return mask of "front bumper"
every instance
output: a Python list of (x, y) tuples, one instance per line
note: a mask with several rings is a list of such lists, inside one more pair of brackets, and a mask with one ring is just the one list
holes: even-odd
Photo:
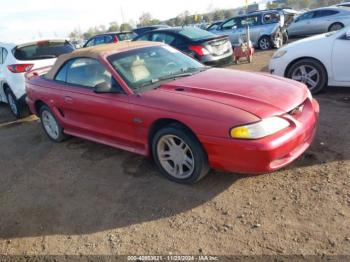
[(305, 152), (314, 139), (319, 112), (319, 106), (316, 100), (308, 100), (305, 103), (303, 111), (299, 116), (293, 116), (289, 115), (283, 116), (291, 122), (291, 126), (285, 130), (278, 133), (272, 136), (256, 140), (247, 140), (229, 139), (200, 136), (199, 138), (203, 144), (208, 154), (209, 162), (212, 168), (230, 172), (249, 174), (256, 174), (272, 172), (286, 166), (292, 162)]
[(283, 57), (281, 58), (275, 59), (271, 59), (269, 65), (269, 73), (275, 75), (283, 77), (285, 76), (286, 66), (287, 68), (287, 63), (285, 62)]

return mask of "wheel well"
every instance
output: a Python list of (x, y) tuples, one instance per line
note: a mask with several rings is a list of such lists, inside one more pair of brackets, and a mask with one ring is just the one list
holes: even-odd
[(6, 89), (10, 89), (10, 87), (7, 83), (3, 83), (2, 88), (4, 93), (6, 90)]
[(40, 108), (44, 105), (46, 105), (43, 101), (39, 100), (36, 100), (34, 104), (37, 115), (39, 115)]
[[(148, 143), (150, 155), (152, 155), (151, 152), (152, 144), (152, 140), (157, 131), (163, 128), (164, 127), (171, 125), (180, 126), (185, 129), (189, 132), (199, 141), (198, 137), (195, 134), (188, 126), (181, 122), (175, 119), (163, 118), (164, 119), (159, 119), (152, 123), (152, 124), (150, 127), (148, 137)], [(205, 149), (203, 147), (204, 152), (206, 153)]]
[(331, 28), (333, 25), (340, 24), (343, 28), (344, 26), (345, 25), (341, 22), (335, 22), (333, 23), (329, 26), (328, 30), (329, 32)]
[(315, 61), (319, 63), (320, 63), (320, 65), (324, 68), (327, 75), (326, 76), (328, 82), (328, 73), (327, 69), (321, 61), (315, 58), (311, 57), (301, 57), (299, 58), (298, 58), (289, 63), (289, 64), (286, 69), (284, 73), (284, 77), (287, 77), (287, 74), (290, 68), (297, 62), (304, 59), (310, 59)]

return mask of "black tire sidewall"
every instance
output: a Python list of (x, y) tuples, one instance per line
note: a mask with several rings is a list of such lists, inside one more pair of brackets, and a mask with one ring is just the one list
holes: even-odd
[[(41, 122), (42, 127), (45, 133), (49, 138), (51, 140), (55, 142), (59, 142), (63, 141), (66, 137), (64, 133), (63, 134), (63, 129), (61, 125), (54, 114), (53, 113), (49, 108), (48, 106), (44, 105), (40, 107), (39, 114)], [(43, 123), (42, 116), (42, 115), (44, 111), (48, 111), (53, 117), (55, 120), (57, 124), (59, 132), (58, 138), (57, 139), (53, 138), (48, 134), (46, 129)]]
[(296, 62), (288, 69), (287, 76), (288, 78), (292, 79), (292, 75), (294, 70), (298, 67), (302, 65), (309, 65), (314, 67), (319, 73), (321, 78), (316, 88), (312, 90), (310, 90), (312, 94), (316, 94), (322, 92), (327, 86), (328, 82), (328, 78), (327, 73), (325, 69), (321, 63), (313, 59), (303, 59)]
[[(208, 173), (209, 169), (207, 157), (206, 153), (197, 139), (197, 138), (184, 128), (175, 125), (173, 126), (168, 126), (158, 131), (154, 136), (152, 140), (152, 151), (153, 159), (163, 175), (170, 180), (178, 183), (185, 184), (193, 184), (201, 179)], [(195, 168), (191, 176), (185, 179), (179, 179), (167, 173), (167, 172), (162, 166), (159, 161), (157, 151), (157, 146), (159, 141), (161, 137), (166, 135), (174, 135), (180, 137), (190, 148), (193, 154), (195, 166)]]
[[(15, 117), (19, 119), (20, 118), (22, 117), (22, 107), (20, 103), (17, 99), (16, 97), (10, 88), (6, 88), (5, 91), (7, 102), (11, 112)], [(11, 96), (14, 101), (17, 108), (17, 114), (15, 114), (12, 110), (8, 97), (9, 96)]]

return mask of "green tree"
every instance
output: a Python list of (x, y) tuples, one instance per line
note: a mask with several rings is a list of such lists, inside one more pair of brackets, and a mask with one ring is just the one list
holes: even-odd
[(223, 10), (216, 10), (214, 13), (214, 21), (224, 20), (225, 18), (225, 14)]
[(118, 23), (116, 22), (111, 22), (109, 27), (107, 31), (110, 32), (115, 32), (120, 30), (120, 27)]
[(131, 31), (132, 30), (132, 26), (128, 23), (122, 23), (120, 26), (120, 31)]
[(151, 24), (152, 18), (151, 14), (149, 13), (143, 13), (140, 17), (139, 19), (141, 27), (142, 26), (146, 26)]

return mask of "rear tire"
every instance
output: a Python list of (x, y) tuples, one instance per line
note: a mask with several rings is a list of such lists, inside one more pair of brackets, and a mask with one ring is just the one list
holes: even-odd
[(192, 133), (182, 126), (177, 124), (173, 124), (160, 129), (154, 136), (152, 140), (152, 153), (155, 161), (162, 174), (168, 179), (181, 184), (193, 184), (197, 182), (205, 176), (209, 172), (209, 168), (207, 156), (202, 146), (197, 139)]
[(296, 62), (289, 67), (286, 74), (287, 77), (302, 83), (306, 84), (312, 94), (316, 94), (322, 92), (327, 86), (328, 82), (328, 78), (327, 71), (321, 63), (314, 59), (306, 58), (307, 59), (302, 59)]
[(344, 26), (342, 23), (334, 23), (329, 27), (328, 32), (337, 31), (345, 27)]
[(40, 106), (39, 114), (42, 126), (45, 132), (49, 138), (53, 141), (58, 143), (63, 141), (68, 137), (63, 133), (63, 129), (62, 127), (48, 106), (44, 105)]
[(5, 91), (5, 93), (8, 105), (12, 114), (18, 119), (22, 118), (29, 115), (29, 111), (27, 105), (23, 102), (17, 99), (13, 92), (12, 91), (9, 87), (6, 87), (4, 91)]

